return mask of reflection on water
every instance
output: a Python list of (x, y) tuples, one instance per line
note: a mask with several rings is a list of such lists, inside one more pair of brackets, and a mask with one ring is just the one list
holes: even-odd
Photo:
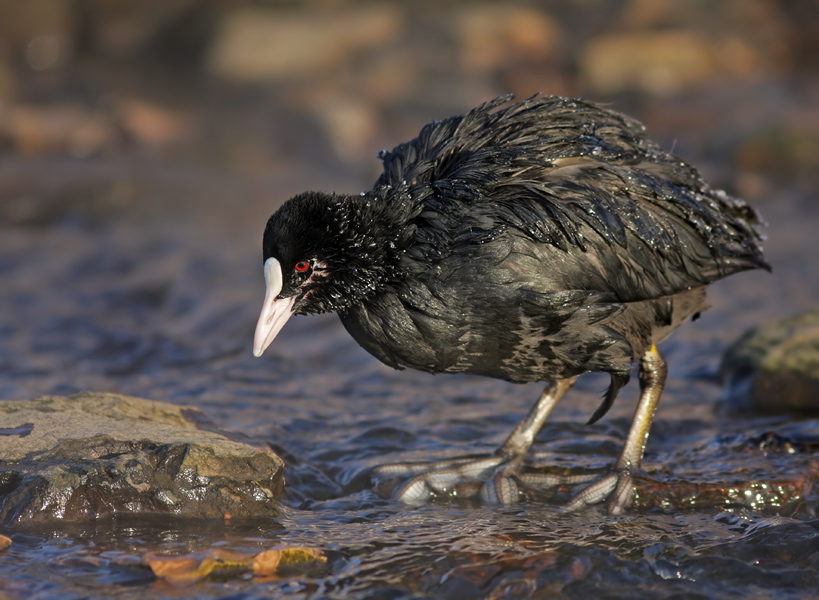
[[(638, 515), (619, 519), (605, 519), (598, 513), (567, 515), (538, 505), (513, 509), (461, 508), (443, 506), (397, 507), (360, 495), (333, 509), (291, 512), (277, 523), (259, 522), (236, 525), (189, 523), (116, 522), (14, 534), (14, 545), (4, 557), (0, 582), (7, 592), (30, 590), (43, 598), (83, 595), (158, 599), (168, 594), (200, 598), (278, 596), (362, 597), (368, 590), (393, 588), (393, 598), (429, 593), (439, 597), (527, 597), (536, 590), (576, 597), (587, 596), (636, 597), (661, 588), (666, 595), (697, 592), (706, 597), (741, 597), (747, 593), (778, 594), (784, 589), (804, 592), (819, 584), (816, 542), (819, 522), (766, 517), (744, 511)], [(174, 555), (198, 551), (214, 545), (253, 553), (267, 547), (320, 546), (328, 559), (325, 572), (315, 577), (265, 580), (204, 581), (179, 590), (157, 581), (140, 562), (147, 550)]]

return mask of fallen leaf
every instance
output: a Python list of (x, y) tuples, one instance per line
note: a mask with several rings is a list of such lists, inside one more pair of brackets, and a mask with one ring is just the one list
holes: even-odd
[(268, 576), (285, 572), (302, 571), (327, 563), (327, 558), (318, 550), (307, 548), (290, 548), (280, 550), (276, 549), (263, 551), (254, 557), (252, 567), (253, 575)]
[(175, 585), (186, 585), (208, 578), (229, 579), (248, 572), (258, 576), (268, 576), (286, 573), (291, 574), (302, 572), (327, 563), (327, 558), (318, 550), (307, 548), (291, 548), (266, 550), (254, 555), (242, 552), (216, 548), (203, 553), (180, 556), (160, 556), (149, 554), (144, 557), (143, 562), (151, 569), (155, 576)]
[(173, 557), (167, 557), (151, 555), (146, 556), (144, 561), (151, 569), (155, 576), (174, 584), (183, 584), (196, 582), (209, 576), (219, 576), (224, 578), (250, 571), (253, 556), (244, 553), (219, 549), (212, 549), (204, 553)]
[(152, 104), (148, 102), (133, 98), (121, 102), (119, 107), (120, 119), (125, 130), (138, 140), (149, 145), (163, 145), (179, 141), (185, 137), (191, 129), (191, 124), (188, 118), (181, 113)]

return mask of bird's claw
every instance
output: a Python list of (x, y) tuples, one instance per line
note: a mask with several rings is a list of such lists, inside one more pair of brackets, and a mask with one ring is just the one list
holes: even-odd
[(507, 467), (498, 470), (490, 479), (483, 483), (480, 489), (480, 498), (484, 503), (506, 505), (515, 503), (519, 497), (519, 490), (517, 480), (516, 482), (517, 469)]
[(628, 468), (619, 468), (601, 477), (587, 474), (563, 475), (521, 472), (519, 462), (496, 455), (485, 457), (467, 457), (432, 463), (401, 463), (384, 465), (374, 468), (373, 477), (376, 481), (393, 480), (398, 477), (410, 477), (397, 488), (376, 485), (383, 495), (410, 505), (423, 504), (435, 497), (466, 498), (478, 498), (486, 504), (507, 505), (516, 503), (520, 498), (521, 484), (524, 488), (538, 489), (591, 482), (580, 490), (564, 507), (567, 512), (574, 512), (608, 500), (608, 512), (612, 515), (622, 514), (630, 505), (634, 496), (633, 472)]
[(634, 496), (633, 476), (630, 469), (618, 469), (613, 472), (591, 483), (579, 491), (565, 507), (568, 512), (574, 512), (586, 507), (608, 500), (608, 514), (613, 515), (620, 515), (630, 506)]
[(514, 504), (518, 499), (518, 486), (516, 481), (517, 465), (506, 458), (494, 454), (487, 457), (468, 457), (433, 463), (403, 463), (384, 465), (374, 468), (373, 477), (376, 481), (403, 476), (411, 477), (397, 488), (386, 493), (392, 498), (407, 504), (422, 504), (436, 496), (443, 496), (463, 498), (479, 497), (483, 502), (491, 504)]

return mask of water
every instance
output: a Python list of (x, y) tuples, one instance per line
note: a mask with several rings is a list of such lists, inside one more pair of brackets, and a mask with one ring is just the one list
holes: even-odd
[[(279, 518), (249, 522), (203, 523), (151, 518), (125, 518), (90, 524), (60, 524), (45, 528), (5, 527), (14, 544), (0, 555), (0, 588), (13, 598), (214, 598), (607, 597), (807, 597), (819, 587), (819, 521), (815, 520), (816, 496), (782, 507), (769, 504), (641, 510), (613, 519), (597, 508), (574, 516), (538, 498), (504, 509), (459, 500), (411, 508), (380, 498), (371, 490), (368, 469), (382, 462), (491, 451), (505, 438), (540, 392), (539, 384), (519, 386), (469, 376), (438, 376), (389, 370), (356, 346), (333, 315), (294, 318), (261, 360), (251, 357), (251, 338), (262, 296), (260, 235), (273, 201), (228, 183), (175, 182), (169, 168), (153, 163), (131, 183), (113, 182), (103, 173), (72, 183), (68, 175), (89, 165), (59, 161), (51, 165), (65, 185), (3, 205), (0, 310), (0, 398), (20, 398), (89, 390), (117, 392), (198, 406), (220, 424), (269, 443), (288, 460), (286, 509)], [(700, 481), (723, 481), (731, 469), (753, 470), (759, 453), (744, 459), (738, 449), (752, 437), (773, 430), (795, 439), (817, 440), (817, 421), (735, 414), (718, 409), (717, 366), (724, 346), (755, 322), (810, 308), (819, 288), (815, 235), (819, 214), (795, 191), (761, 207), (771, 224), (767, 251), (775, 273), (745, 273), (715, 285), (709, 294), (714, 308), (676, 333), (663, 347), (670, 365), (669, 381), (648, 446), (647, 465), (688, 467)], [(559, 464), (599, 466), (615, 458), (624, 437), (636, 397), (636, 385), (628, 386), (608, 417), (590, 428), (582, 425), (597, 405), (608, 378), (588, 375), (569, 393), (545, 427), (534, 450)], [(270, 580), (242, 576), (179, 587), (157, 580), (141, 562), (147, 553), (186, 554), (217, 547), (248, 551), (301, 545), (322, 550), (329, 560), (321, 571)], [(777, 457), (778, 476), (799, 478), (813, 459)]]

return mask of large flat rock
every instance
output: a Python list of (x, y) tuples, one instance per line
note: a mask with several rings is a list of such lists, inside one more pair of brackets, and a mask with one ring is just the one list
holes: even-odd
[(273, 516), (278, 514), (277, 502), (283, 491), (283, 463), (273, 452), (230, 439), (196, 409), (114, 394), (83, 393), (66, 397), (46, 396), (30, 400), (0, 401), (0, 520), (5, 523), (16, 521), (86, 520), (120, 514), (165, 513), (183, 517), (211, 518)]

